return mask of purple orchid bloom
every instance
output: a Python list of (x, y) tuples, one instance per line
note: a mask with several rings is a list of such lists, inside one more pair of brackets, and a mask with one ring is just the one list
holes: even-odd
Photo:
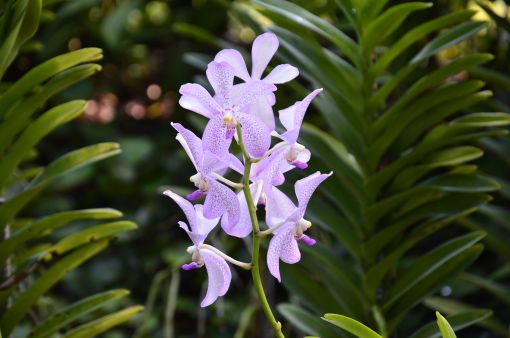
[(287, 131), (282, 134), (277, 136), (284, 141), (281, 145), (285, 148), (286, 154), (286, 159), (288, 164), (284, 171), (285, 172), (295, 167), (302, 169), (306, 169), (308, 166), (307, 162), (310, 160), (311, 155), (310, 151), (300, 144), (297, 141), (302, 123), (307, 110), (311, 102), (323, 89), (321, 88), (315, 90), (309, 94), (301, 101), (296, 102), (291, 106), (285, 109), (279, 111), (279, 117), (280, 121)]
[(205, 307), (210, 305), (215, 302), (218, 297), (225, 295), (229, 288), (232, 276), (231, 271), (225, 259), (220, 256), (212, 250), (207, 248), (201, 247), (206, 237), (219, 221), (219, 218), (211, 219), (204, 217), (202, 204), (193, 206), (190, 202), (169, 190), (167, 190), (163, 193), (174, 200), (184, 212), (190, 226), (183, 222), (179, 222), (180, 227), (188, 234), (194, 245), (189, 247), (188, 251), (192, 256), (192, 262), (182, 266), (182, 270), (190, 270), (200, 268), (205, 265), (208, 276), (208, 288), (205, 296), (201, 303), (201, 307)]
[[(259, 162), (252, 164), (252, 168), (250, 172), (250, 190), (254, 203), (258, 205), (265, 205), (266, 201), (266, 196), (271, 190), (273, 186), (277, 186), (283, 184), (285, 177), (281, 174), (283, 165), (286, 164), (284, 150), (280, 150), (265, 158)], [(242, 238), (248, 236), (252, 230), (252, 224), (249, 213), (247, 200), (243, 191), (239, 191), (237, 197), (240, 207), (240, 215), (238, 223), (229, 228), (231, 235)], [(231, 165), (234, 170), (242, 174), (244, 169), (243, 164), (236, 158), (232, 155)], [(222, 228), (226, 228), (229, 226), (222, 221)]]
[(171, 123), (172, 127), (178, 131), (176, 138), (181, 144), (195, 167), (197, 174), (193, 175), (190, 179), (198, 189), (186, 197), (190, 200), (193, 201), (205, 196), (204, 209), (203, 213), (206, 218), (213, 219), (217, 218), (221, 216), (225, 232), (230, 233), (230, 227), (238, 223), (240, 212), (240, 207), (235, 193), (230, 189), (216, 180), (214, 175), (221, 175), (225, 172), (229, 165), (229, 157), (220, 158), (208, 150), (202, 145), (205, 143), (192, 132), (181, 125), (177, 123)]
[[(252, 71), (250, 76), (247, 69), (246, 64), (242, 56), (237, 50), (231, 49), (225, 49), (219, 52), (215, 57), (215, 61), (229, 63), (235, 70), (235, 75), (247, 83), (255, 81), (261, 81), (272, 85), (285, 83), (290, 81), (300, 74), (297, 68), (287, 64), (278, 65), (265, 77), (261, 79), (263, 73), (279, 46), (279, 41), (275, 34), (271, 33), (264, 33), (255, 39), (252, 46)], [(254, 104), (249, 107), (247, 113), (251, 115), (258, 116), (266, 125), (271, 132), (275, 129), (275, 125), (274, 116), (272, 108), (275, 102), (275, 97), (271, 92), (265, 96), (259, 97)]]
[(257, 157), (262, 155), (269, 149), (271, 142), (271, 137), (263, 121), (256, 115), (248, 114), (248, 107), (259, 98), (275, 91), (276, 87), (272, 84), (261, 81), (255, 81), (239, 85), (234, 88), (234, 68), (226, 62), (218, 62), (214, 61), (208, 64), (206, 75), (214, 90), (215, 94), (214, 99), (201, 85), (188, 83), (182, 86), (179, 91), (182, 96), (179, 101), (181, 106), (204, 116), (210, 119), (204, 131), (203, 139), (205, 148), (217, 156), (222, 157), (226, 155), (236, 128), (237, 124), (241, 123), (241, 131), (246, 148), (250, 155)]
[(267, 256), (267, 264), (271, 274), (281, 282), (279, 266), (279, 260), (289, 264), (295, 264), (300, 260), (301, 256), (297, 242), (299, 241), (306, 245), (314, 245), (316, 241), (303, 233), (311, 226), (311, 222), (304, 219), (304, 215), (311, 196), (321, 182), (333, 173), (323, 174), (317, 172), (298, 181), (295, 184), (295, 191), (298, 201), (297, 208), (294, 204), (285, 194), (275, 187), (272, 188), (272, 193), (268, 195), (268, 200), (266, 206), (266, 222), (270, 228), (275, 228), (274, 235), (269, 244)]

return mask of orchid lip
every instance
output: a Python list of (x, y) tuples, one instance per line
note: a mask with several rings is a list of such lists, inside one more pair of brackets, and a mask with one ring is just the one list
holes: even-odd
[(196, 190), (190, 194), (189, 194), (185, 197), (190, 201), (195, 201), (201, 198), (205, 195), (205, 193), (199, 189), (197, 190)]
[(300, 237), (296, 239), (301, 242), (305, 245), (310, 246), (312, 246), (316, 244), (316, 240), (304, 234), (300, 236)]
[(196, 262), (189, 262), (191, 263), (183, 264), (181, 267), (182, 270), (188, 271), (200, 268), (200, 265)]
[(309, 165), (305, 162), (297, 161), (298, 160), (291, 162), (292, 165), (299, 169), (306, 169), (308, 166)]

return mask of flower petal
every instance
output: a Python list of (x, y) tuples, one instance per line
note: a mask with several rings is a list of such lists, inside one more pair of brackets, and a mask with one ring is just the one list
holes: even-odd
[(201, 249), (200, 254), (204, 260), (204, 261), (208, 276), (208, 288), (205, 296), (201, 303), (201, 307), (205, 307), (210, 305), (215, 302), (217, 298), (226, 294), (230, 285), (232, 277), (230, 268), (224, 259), (208, 249)]
[(305, 211), (308, 203), (312, 195), (320, 183), (330, 176), (333, 173), (325, 174), (321, 174), (320, 172), (316, 172), (311, 175), (302, 179), (298, 180), (295, 184), (295, 191), (298, 201), (298, 207), (300, 211), (300, 217), (303, 217)]
[(217, 53), (214, 60), (220, 62), (226, 62), (230, 64), (234, 69), (236, 76), (240, 78), (246, 82), (250, 80), (250, 77), (246, 67), (246, 65), (241, 53), (236, 50), (232, 49), (224, 49)]
[(202, 164), (203, 160), (203, 153), (202, 140), (196, 136), (193, 132), (185, 128), (179, 123), (171, 123), (171, 125), (179, 134), (175, 137), (183, 147), (187, 154), (190, 159), (194, 165), (197, 171), (201, 171)]
[(179, 221), (178, 223), (180, 226), (188, 235), (197, 249), (204, 241), (207, 236), (207, 234), (195, 233), (197, 232), (190, 231), (186, 223)]
[(207, 77), (213, 88), (215, 92), (215, 97), (222, 107), (230, 107), (232, 103), (232, 91), (234, 76), (234, 68), (226, 62), (219, 62), (213, 61), (208, 64), (206, 72)]
[(249, 154), (255, 157), (260, 157), (264, 155), (269, 149), (271, 144), (271, 135), (268, 131), (266, 126), (258, 117), (246, 114), (239, 114), (238, 119), (241, 124), (241, 131), (245, 147)]
[(256, 116), (264, 123), (269, 131), (275, 130), (275, 119), (273, 110), (271, 105), (268, 100), (268, 96), (262, 96), (257, 98), (257, 100), (249, 106), (246, 110), (249, 115)]
[(302, 101), (298, 101), (291, 106), (285, 109), (279, 111), (279, 117), (280, 121), (285, 128), (289, 131), (294, 129), (298, 129), (300, 128), (305, 114), (311, 101), (324, 89), (320, 88), (315, 90), (306, 96)]
[(175, 201), (183, 211), (191, 227), (192, 231), (197, 232), (201, 232), (198, 229), (195, 208), (191, 203), (182, 197), (175, 193), (170, 190), (165, 190), (163, 194), (169, 197)]
[(299, 70), (295, 67), (288, 64), (283, 64), (275, 67), (263, 80), (269, 82), (276, 84), (280, 84), (288, 82), (295, 78), (299, 75)]
[(274, 96), (273, 92), (276, 91), (276, 86), (270, 83), (265, 82), (261, 81), (249, 81), (251, 82), (238, 84), (234, 86), (232, 91), (234, 104), (239, 112), (247, 113), (251, 105), (255, 103), (259, 98), (264, 97), (270, 102)]
[(281, 278), (279, 268), (279, 261), (280, 259), (286, 263), (291, 264), (297, 263), (301, 258), (301, 254), (296, 240), (293, 234), (293, 226), (288, 226), (275, 235), (271, 240), (269, 244), (267, 256), (267, 265), (271, 274), (279, 281), (281, 282)]
[(230, 138), (226, 138), (226, 133), (227, 129), (223, 125), (223, 120), (221, 116), (217, 116), (209, 120), (204, 130), (202, 138), (203, 149), (209, 151), (214, 154), (220, 158), (224, 158), (228, 154), (228, 150), (230, 146), (232, 139)]
[(220, 183), (219, 183), (212, 179), (206, 179), (209, 187), (205, 200), (203, 211), (204, 216), (211, 219), (216, 218), (221, 216), (227, 218), (222, 225), (224, 224), (229, 228), (235, 225), (239, 221), (240, 213), (240, 209), (239, 202), (236, 195), (232, 190)]
[(219, 218), (207, 219), (209, 218), (204, 217), (203, 212), (203, 205), (197, 204), (198, 205), (194, 205), (194, 209), (196, 217), (196, 230), (193, 230), (198, 233), (208, 235), (214, 228), (218, 223), (219, 222)]
[(244, 174), (244, 165), (235, 155), (231, 154), (229, 154), (230, 163), (229, 167), (238, 173), (242, 175)]
[(275, 34), (271, 33), (265, 33), (258, 36), (254, 41), (252, 47), (252, 79), (259, 80), (270, 61), (276, 52), (279, 46), (279, 42)]
[(215, 115), (220, 113), (221, 109), (217, 102), (213, 99), (207, 90), (200, 85), (193, 83), (189, 83), (181, 86), (179, 92), (182, 95), (178, 103), (184, 108), (190, 110), (206, 117), (210, 118)]
[(240, 212), (239, 221), (232, 226), (227, 225), (228, 219), (224, 217), (221, 223), (223, 229), (228, 235), (240, 238), (243, 238), (249, 235), (252, 231), (252, 226), (248, 208), (248, 204), (243, 191), (237, 192), (237, 197), (240, 208)]
[(268, 193), (266, 193), (266, 223), (269, 227), (273, 227), (283, 222), (297, 209), (293, 202), (282, 192), (276, 187), (271, 187), (271, 191)]

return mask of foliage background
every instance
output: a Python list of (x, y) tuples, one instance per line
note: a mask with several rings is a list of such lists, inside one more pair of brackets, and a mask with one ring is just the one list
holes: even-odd
[[(229, 7), (229, 1), (195, 0), (191, 1), (99, 0), (57, 1), (55, 15), (47, 14), (36, 39), (41, 42), (30, 45), (6, 76), (7, 80), (17, 78), (30, 67), (57, 54), (83, 47), (94, 46), (104, 49), (103, 71), (62, 93), (54, 104), (79, 97), (91, 97), (90, 102), (82, 118), (59, 129), (40, 145), (40, 162), (47, 163), (66, 152), (84, 145), (105, 141), (118, 141), (124, 150), (123, 154), (92, 167), (81, 170), (52, 188), (43, 199), (39, 199), (27, 209), (32, 217), (73, 208), (86, 208), (107, 205), (122, 211), (127, 219), (134, 220), (141, 228), (123, 236), (107, 251), (71, 274), (53, 291), (52, 296), (41, 300), (39, 306), (49, 312), (57, 304), (66, 303), (109, 288), (127, 288), (132, 290), (131, 301), (135, 303), (148, 303), (146, 317), (140, 317), (128, 325), (108, 333), (104, 337), (123, 337), (132, 335), (142, 326), (139, 337), (168, 337), (173, 326), (176, 337), (229, 337), (247, 328), (250, 337), (269, 337), (262, 317), (256, 314), (254, 320), (248, 320), (253, 313), (257, 300), (246, 291), (250, 281), (241, 273), (236, 275), (229, 294), (214, 307), (205, 310), (199, 309), (199, 290), (204, 291), (205, 271), (180, 274), (175, 268), (186, 257), (184, 249), (188, 239), (175, 227), (180, 213), (174, 205), (158, 193), (164, 185), (184, 186), (191, 171), (191, 165), (180, 149), (169, 126), (169, 121), (184, 121), (188, 124), (200, 123), (176, 105), (179, 85), (194, 80), (204, 62), (220, 48), (231, 46), (248, 46), (255, 33)], [(481, 275), (496, 274), (498, 296), (484, 302), (495, 289), (485, 285), (484, 291), (474, 291), (469, 275), (443, 287), (437, 296), (454, 296), (487, 308), (492, 308), (504, 324), (510, 316), (510, 293), (503, 283), (508, 280), (510, 256), (488, 251), (483, 254), (471, 272)], [(469, 220), (459, 222), (466, 228), (477, 229), (477, 223), (501, 223), (492, 228), (503, 244), (508, 243), (510, 224), (508, 172), (509, 139), (495, 141), (483, 141), (482, 146), (490, 153), (480, 161), (480, 165), (504, 184), (493, 205), (484, 207), (478, 215)], [(468, 43), (444, 51), (435, 61), (439, 64), (461, 53), (490, 52), (497, 57), (484, 68), (504, 75), (510, 73), (508, 58), (509, 33), (501, 22), (499, 26), (493, 23)], [(481, 111), (494, 110), (510, 112), (509, 78), (496, 78), (483, 69), (479, 69), (480, 78), (484, 75), (495, 94), (495, 100), (476, 108)], [(422, 22), (460, 8), (475, 8), (481, 19), (490, 19), (474, 1), (460, 0), (437, 0), (432, 9), (413, 18)], [(332, 21), (344, 20), (332, 0), (295, 1), (317, 15)], [(273, 303), (293, 301), (297, 298), (268, 278), (266, 282)], [(280, 88), (280, 108), (301, 97), (290, 86)], [(228, 246), (229, 251), (242, 258), (243, 243), (233, 244), (220, 237), (215, 239), (217, 246)], [(497, 337), (485, 329), (472, 328), (462, 331), (462, 337)], [(504, 1), (483, 1), (501, 15), (509, 15)], [(423, 308), (416, 313), (416, 321), (425, 322), (433, 320), (433, 312)], [(323, 127), (324, 123), (315, 111), (307, 117), (307, 122)], [(437, 243), (433, 241), (420, 248), (424, 253)], [(290, 334), (297, 337), (301, 332), (293, 328)], [(408, 325), (414, 329), (417, 322), (409, 321)], [(326, 238), (317, 228), (315, 235)], [(498, 217), (491, 216), (496, 208)]]

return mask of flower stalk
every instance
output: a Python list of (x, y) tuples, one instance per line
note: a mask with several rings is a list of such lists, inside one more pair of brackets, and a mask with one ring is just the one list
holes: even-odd
[(243, 154), (244, 162), (244, 171), (242, 179), (243, 183), (243, 190), (247, 203), (253, 230), (252, 235), (253, 242), (251, 268), (252, 279), (264, 313), (271, 326), (277, 338), (285, 338), (285, 337), (282, 331), (282, 326), (280, 322), (276, 320), (266, 297), (261, 278), (259, 261), (261, 237), (258, 236), (260, 229), (256, 212), (256, 207), (253, 200), (249, 186), (249, 182), (251, 167), (251, 159), (244, 145), (240, 124), (236, 126), (238, 138), (238, 142)]

